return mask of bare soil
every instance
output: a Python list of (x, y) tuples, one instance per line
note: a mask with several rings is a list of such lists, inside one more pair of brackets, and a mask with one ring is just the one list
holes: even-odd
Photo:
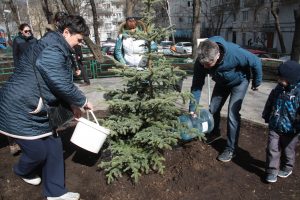
[[(65, 154), (66, 178), (66, 185), (69, 190), (79, 192), (82, 200), (170, 200), (231, 199), (242, 199), (246, 200), (259, 199), (300, 199), (300, 162), (299, 153), (297, 153), (296, 164), (292, 175), (285, 179), (279, 179), (275, 184), (268, 184), (264, 182), (265, 151), (267, 139), (267, 127), (243, 120), (238, 150), (237, 155), (231, 162), (226, 163), (222, 163), (216, 160), (218, 153), (222, 151), (226, 142), (226, 120), (222, 120), (223, 139), (217, 141), (210, 146), (204, 144), (197, 140), (177, 146), (171, 151), (165, 151), (166, 163), (166, 168), (163, 175), (153, 173), (143, 176), (137, 184), (134, 184), (126, 175), (108, 186), (103, 170), (98, 170), (97, 166), (103, 156), (100, 152), (98, 155), (90, 153), (78, 148), (69, 141), (74, 128), (70, 127), (61, 133), (63, 139)], [(43, 199), (41, 186), (32, 186), (25, 183), (12, 172), (12, 167), (18, 160), (19, 155), (14, 157), (9, 154), (9, 148), (5, 137), (0, 135), (0, 200), (34, 200)]]

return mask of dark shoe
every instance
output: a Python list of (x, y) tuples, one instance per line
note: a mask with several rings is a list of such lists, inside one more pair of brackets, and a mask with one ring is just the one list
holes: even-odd
[(214, 134), (210, 134), (204, 137), (206, 137), (206, 140), (202, 141), (206, 144), (210, 144), (219, 139), (221, 139), (221, 137), (222, 137), (220, 133), (216, 133)]
[(91, 84), (89, 83), (82, 83), (84, 84), (80, 84), (79, 87), (83, 87), (88, 86)]
[(277, 175), (275, 174), (268, 174), (267, 173), (266, 178), (265, 180), (269, 183), (275, 183), (277, 180)]
[(226, 149), (217, 157), (218, 160), (224, 162), (228, 162), (232, 160), (232, 158), (236, 157), (235, 156), (235, 153), (233, 151)]
[(281, 170), (279, 171), (277, 176), (281, 178), (286, 178), (290, 175), (292, 174), (292, 170), (288, 171)]

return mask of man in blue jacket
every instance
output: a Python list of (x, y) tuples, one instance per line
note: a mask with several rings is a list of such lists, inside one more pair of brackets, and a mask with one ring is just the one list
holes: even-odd
[(225, 150), (218, 156), (218, 160), (224, 162), (229, 162), (235, 156), (235, 152), (237, 148), (240, 129), (240, 124), (241, 118), (239, 112), (249, 84), (251, 74), (253, 79), (251, 89), (255, 91), (262, 81), (262, 63), (258, 57), (237, 45), (233, 43), (225, 41), (222, 37), (214, 36), (200, 43), (200, 44), (197, 50), (198, 56), (194, 66), (194, 74), (192, 84), (191, 91), (196, 101), (190, 103), (189, 110), (191, 115), (195, 116), (196, 103), (198, 104), (200, 99), (202, 89), (205, 82), (205, 75), (210, 74), (215, 82), (210, 105), (210, 112), (214, 115), (215, 126), (211, 134), (207, 136), (205, 143), (209, 144), (221, 137), (219, 126), (220, 122), (220, 112), (229, 95), (230, 96), (228, 108), (227, 131), (227, 144)]

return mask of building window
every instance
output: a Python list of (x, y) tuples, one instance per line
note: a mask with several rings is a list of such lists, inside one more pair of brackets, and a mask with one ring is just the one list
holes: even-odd
[(181, 17), (179, 17), (178, 20), (179, 22), (183, 22), (183, 18)]
[(192, 1), (188, 1), (188, 7), (193, 7), (193, 2)]
[(188, 17), (188, 23), (191, 24), (193, 23), (193, 17)]
[(246, 44), (246, 33), (242, 33), (242, 45), (245, 46)]
[(244, 21), (248, 21), (248, 11), (242, 11), (242, 20)]
[(241, 0), (240, 3), (240, 7), (243, 8), (245, 7), (245, 3), (244, 0)]
[(122, 17), (122, 13), (116, 13), (116, 17), (119, 18), (121, 18)]

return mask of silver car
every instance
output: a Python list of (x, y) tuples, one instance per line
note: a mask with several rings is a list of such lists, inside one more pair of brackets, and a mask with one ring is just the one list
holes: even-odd
[(190, 42), (180, 42), (175, 45), (176, 49), (176, 50), (178, 53), (187, 54), (192, 54), (192, 43)]

